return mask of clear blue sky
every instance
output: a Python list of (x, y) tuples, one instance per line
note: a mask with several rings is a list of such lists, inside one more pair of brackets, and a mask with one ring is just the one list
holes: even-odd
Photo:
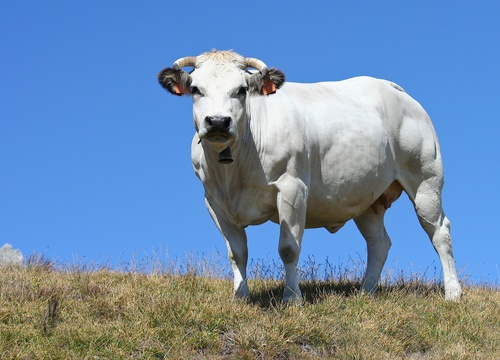
[[(420, 102), (432, 117), (441, 143), (445, 166), (444, 208), (451, 221), (456, 262), (461, 274), (475, 281), (500, 282), (499, 188), (500, 182), (500, 3), (496, 1), (465, 2), (459, 1), (315, 1), (255, 1), (251, 2), (207, 1), (174, 2), (166, 1), (2, 1), (0, 5), (0, 246), (7, 241), (27, 255), (36, 252), (62, 262), (91, 262), (116, 264), (156, 253), (160, 258), (182, 256), (187, 253), (210, 254), (217, 250), (225, 256), (225, 244), (205, 209), (202, 186), (194, 174), (190, 162), (190, 146), (193, 130), (190, 99), (171, 96), (157, 84), (156, 74), (179, 57), (198, 54), (213, 49), (232, 49), (247, 57), (256, 57), (284, 71), (289, 81), (306, 82), (342, 79), (363, 74), (393, 80)], [(388, 211), (386, 224), (393, 243), (386, 267), (397, 270), (441, 272), (437, 256), (420, 226), (405, 195)], [(302, 259), (312, 256), (319, 262), (346, 263), (351, 258), (366, 258), (365, 244), (352, 222), (333, 236), (323, 229), (305, 231)], [(249, 229), (250, 258), (277, 259), (278, 227), (272, 223)]]

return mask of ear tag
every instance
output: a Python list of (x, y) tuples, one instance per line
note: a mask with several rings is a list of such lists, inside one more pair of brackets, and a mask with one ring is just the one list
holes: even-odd
[(187, 94), (189, 93), (187, 89), (183, 89), (179, 86), (180, 85), (176, 83), (174, 86), (174, 88), (176, 95), (180, 95)]
[(276, 93), (276, 85), (271, 81), (269, 81), (265, 83), (262, 88), (262, 93), (265, 95), (270, 95)]

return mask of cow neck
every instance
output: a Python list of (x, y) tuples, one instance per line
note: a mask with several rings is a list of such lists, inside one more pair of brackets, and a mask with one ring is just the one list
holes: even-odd
[[(252, 148), (260, 162), (265, 161), (266, 154), (262, 145), (264, 143), (266, 128), (265, 130), (266, 123), (261, 119), (265, 119), (266, 115), (266, 101), (260, 96), (253, 96), (255, 97), (250, 97), (247, 103), (247, 120), (244, 133), (242, 137), (245, 139), (245, 143)], [(253, 110), (255, 109), (260, 109), (257, 111)]]

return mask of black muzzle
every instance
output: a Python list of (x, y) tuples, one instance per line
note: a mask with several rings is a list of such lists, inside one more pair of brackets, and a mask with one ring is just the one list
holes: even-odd
[(208, 134), (225, 134), (229, 133), (229, 130), (232, 122), (231, 117), (213, 116), (207, 116), (205, 119), (205, 125)]

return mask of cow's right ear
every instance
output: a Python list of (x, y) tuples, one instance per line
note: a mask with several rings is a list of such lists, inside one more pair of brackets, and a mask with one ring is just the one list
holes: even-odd
[(159, 72), (158, 77), (158, 81), (160, 85), (171, 93), (175, 95), (182, 96), (180, 95), (190, 94), (189, 90), (191, 82), (191, 78), (189, 74), (184, 71), (180, 69), (176, 70), (172, 68), (166, 68)]

